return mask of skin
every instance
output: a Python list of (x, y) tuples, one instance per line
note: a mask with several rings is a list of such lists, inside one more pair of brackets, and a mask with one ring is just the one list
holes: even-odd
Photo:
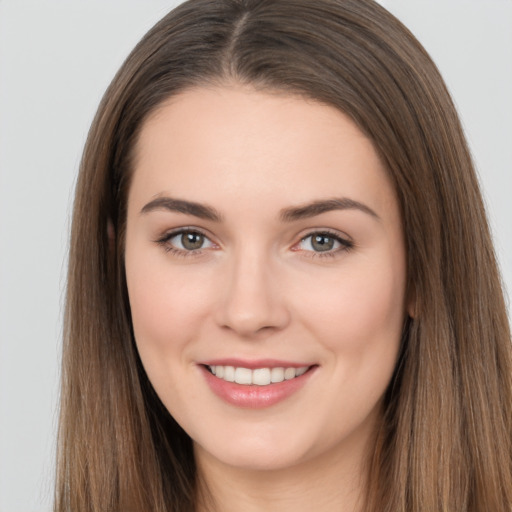
[[(233, 83), (222, 87), (191, 89), (168, 100), (145, 122), (137, 145), (133, 181), (129, 192), (126, 241), (126, 274), (136, 342), (145, 369), (162, 402), (192, 438), (199, 471), (221, 511), (359, 510), (364, 480), (365, 458), (378, 422), (382, 397), (395, 367), (405, 315), (412, 305), (405, 304), (406, 261), (399, 209), (393, 188), (372, 144), (348, 117), (334, 108), (287, 94), (256, 91)], [(280, 403), (258, 409), (237, 408), (211, 393), (198, 362), (229, 356), (251, 360), (269, 358), (317, 365), (304, 386)], [(281, 211), (332, 198), (347, 198), (365, 207), (336, 209), (303, 218), (283, 220)], [(160, 207), (143, 207), (165, 196), (212, 206), (223, 219), (212, 220)], [(175, 231), (180, 228), (196, 230), (206, 235), (201, 250), (186, 251)], [(327, 232), (352, 244), (334, 243), (331, 251), (319, 252), (308, 235)]]

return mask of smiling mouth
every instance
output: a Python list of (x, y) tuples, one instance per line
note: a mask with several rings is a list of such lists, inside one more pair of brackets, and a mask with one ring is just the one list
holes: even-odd
[(225, 381), (243, 385), (250, 385), (265, 386), (282, 382), (286, 380), (291, 380), (301, 376), (311, 369), (311, 366), (296, 367), (284, 367), (262, 368), (252, 369), (241, 367), (214, 365), (205, 365), (208, 371), (220, 379)]

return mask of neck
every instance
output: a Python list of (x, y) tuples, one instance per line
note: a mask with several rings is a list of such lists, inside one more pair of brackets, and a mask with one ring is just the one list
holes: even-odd
[(364, 449), (360, 450), (356, 447), (352, 447), (348, 450), (337, 450), (284, 469), (261, 470), (247, 469), (226, 465), (196, 446), (195, 450), (199, 477), (199, 495), (197, 512), (272, 512), (309, 512), (314, 509), (324, 512), (361, 512), (366, 481)]

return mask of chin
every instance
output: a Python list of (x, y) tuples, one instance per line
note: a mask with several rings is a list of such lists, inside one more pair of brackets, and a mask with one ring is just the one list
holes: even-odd
[(295, 466), (308, 459), (308, 453), (312, 450), (302, 441), (291, 438), (290, 435), (276, 436), (269, 433), (256, 435), (248, 432), (244, 435), (238, 436), (229, 435), (221, 439), (211, 437), (203, 444), (194, 441), (195, 453), (212, 458), (225, 465), (248, 471), (276, 471)]

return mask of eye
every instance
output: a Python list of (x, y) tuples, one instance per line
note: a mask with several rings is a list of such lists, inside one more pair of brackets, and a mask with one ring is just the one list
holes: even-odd
[(315, 253), (329, 255), (331, 255), (340, 251), (349, 249), (353, 247), (353, 243), (352, 242), (330, 232), (316, 232), (310, 234), (303, 238), (296, 247), (298, 250), (307, 251)]
[(181, 230), (172, 232), (167, 234), (156, 242), (163, 245), (166, 250), (170, 252), (179, 253), (185, 255), (189, 253), (199, 252), (203, 249), (211, 248), (216, 245), (205, 235), (197, 230), (189, 229), (183, 229)]
[(196, 232), (188, 231), (190, 232), (183, 232), (174, 236), (168, 241), (177, 248), (187, 250), (189, 251), (201, 249), (207, 240), (203, 234)]

